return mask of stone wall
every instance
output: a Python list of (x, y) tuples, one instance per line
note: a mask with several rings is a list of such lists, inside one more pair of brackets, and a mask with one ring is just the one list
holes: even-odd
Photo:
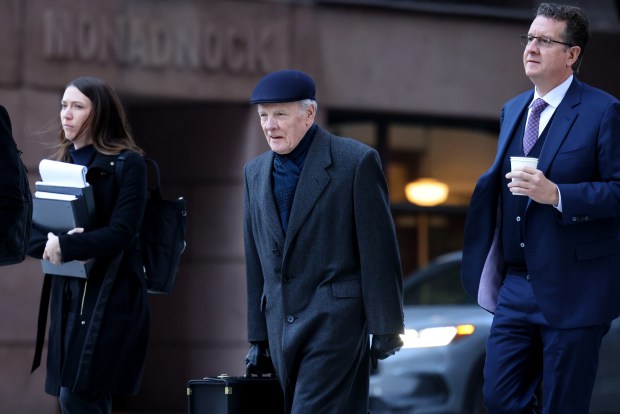
[[(176, 291), (171, 296), (152, 296), (152, 335), (142, 389), (138, 396), (116, 400), (118, 410), (137, 412), (186, 412), (185, 382), (192, 378), (221, 374), (240, 375), (244, 373), (245, 339), (245, 283), (242, 232), (243, 164), (267, 148), (254, 109), (246, 102), (254, 84), (266, 71), (297, 67), (310, 73), (317, 82), (320, 120), (330, 110), (354, 110), (430, 116), (496, 120), (503, 102), (532, 84), (523, 74), (519, 36), (528, 30), (529, 21), (449, 16), (358, 7), (312, 6), (307, 2), (256, 1), (108, 0), (104, 2), (57, 0), (0, 0), (0, 102), (11, 114), (15, 136), (29, 169), (32, 184), (38, 179), (38, 162), (50, 154), (58, 126), (59, 101), (66, 82), (83, 75), (102, 77), (120, 92), (138, 141), (161, 166), (165, 195), (188, 198), (188, 249), (184, 255)], [(55, 399), (43, 393), (44, 367), (30, 375), (41, 281), (39, 261), (29, 258), (25, 263), (0, 269), (0, 412), (56, 413)], [(618, 58), (607, 53), (608, 47), (597, 44), (589, 53), (582, 78), (617, 90)], [(606, 43), (617, 42), (616, 33), (601, 34)]]

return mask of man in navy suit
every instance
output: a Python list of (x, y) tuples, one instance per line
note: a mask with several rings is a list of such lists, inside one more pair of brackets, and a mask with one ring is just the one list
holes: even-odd
[[(496, 159), (490, 169), (480, 177), (473, 194), (465, 230), (462, 276), (463, 285), (481, 306), (494, 314), (486, 355), (484, 397), (490, 413), (525, 413), (540, 412), (554, 414), (587, 413), (598, 366), (600, 344), (612, 320), (620, 314), (620, 148), (620, 102), (607, 93), (584, 84), (575, 77), (589, 39), (588, 19), (578, 7), (542, 3), (539, 7), (527, 35), (522, 36), (524, 69), (536, 88), (513, 98), (503, 107), (500, 118), (501, 128)], [(538, 157), (538, 165), (510, 172), (510, 156)], [(542, 408), (536, 401), (536, 390), (542, 385), (543, 394)], [(535, 138), (530, 149), (523, 135)], [(543, 111), (530, 117), (535, 106)]]

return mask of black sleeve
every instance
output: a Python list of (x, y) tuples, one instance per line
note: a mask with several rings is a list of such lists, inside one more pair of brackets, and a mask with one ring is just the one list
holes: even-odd
[(5, 214), (6, 209), (11, 205), (16, 194), (20, 194), (20, 167), (19, 154), (15, 143), (12, 134), (11, 124), (9, 116), (5, 108), (0, 105), (0, 170), (1, 174), (0, 185), (0, 243), (6, 239), (12, 215)]

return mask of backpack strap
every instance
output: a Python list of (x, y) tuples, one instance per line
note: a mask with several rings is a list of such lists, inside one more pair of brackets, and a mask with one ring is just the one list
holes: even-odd
[[(148, 197), (152, 199), (161, 199), (161, 185), (160, 172), (158, 164), (154, 160), (149, 158), (145, 156), (142, 156), (145, 161), (147, 165), (147, 175), (148, 173), (148, 165), (151, 165), (154, 177), (154, 186), (147, 186), (148, 193)], [(129, 151), (123, 151), (118, 157), (116, 163), (115, 173), (118, 186), (120, 187), (122, 182), (123, 172), (123, 167)]]
[(44, 275), (44, 280), (42, 288), (37, 325), (37, 333), (35, 345), (35, 352), (31, 369), (31, 373), (35, 371), (40, 365), (46, 330), (48, 315), (48, 311), (51, 293), (52, 281), (52, 275)]
[(123, 168), (127, 155), (127, 151), (123, 151), (117, 158), (116, 162), (115, 171), (116, 181), (119, 189), (122, 183), (123, 169)]

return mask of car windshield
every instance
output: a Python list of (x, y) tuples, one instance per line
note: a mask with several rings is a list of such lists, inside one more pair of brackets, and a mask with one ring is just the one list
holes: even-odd
[(407, 279), (404, 285), (404, 306), (419, 305), (467, 305), (475, 303), (464, 290), (461, 284), (460, 277), (461, 262), (460, 259), (437, 264), (431, 264), (427, 267), (415, 273)]

